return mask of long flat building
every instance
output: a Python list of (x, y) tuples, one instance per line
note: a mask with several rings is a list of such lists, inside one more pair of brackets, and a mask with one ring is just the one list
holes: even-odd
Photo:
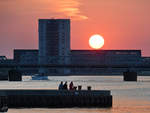
[(98, 65), (139, 65), (137, 64), (141, 63), (141, 50), (71, 50), (71, 64), (75, 65), (77, 64)]
[[(94, 65), (92, 66), (99, 65), (120, 65), (125, 66), (123, 65), (135, 66), (139, 65), (143, 63), (146, 63), (142, 56), (141, 55), (141, 50), (71, 50), (69, 56), (66, 57), (70, 59), (70, 65)], [(120, 73), (126, 70), (118, 69), (111, 69), (93, 68), (79, 68), (75, 67), (77, 68), (64, 69), (56, 68), (45, 68), (45, 69), (48, 75), (62, 75), (67, 73), (64, 73), (64, 70), (67, 70), (68, 72), (67, 74), (77, 75), (80, 74), (98, 74), (113, 73), (115, 72)], [(20, 49), (22, 50), (14, 50), (14, 59), (17, 64), (38, 64), (38, 50), (24, 50)], [(62, 56), (58, 56), (56, 57), (60, 57)], [(49, 71), (48, 73), (47, 71), (48, 69)], [(32, 71), (33, 69), (35, 73), (35, 71), (33, 68)], [(46, 63), (49, 64), (51, 63)], [(43, 70), (44, 72), (44, 69)]]

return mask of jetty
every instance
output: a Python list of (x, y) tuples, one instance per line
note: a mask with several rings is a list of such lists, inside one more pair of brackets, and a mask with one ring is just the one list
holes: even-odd
[(1, 89), (0, 92), (0, 104), (1, 108), (0, 109), (3, 107), (14, 108), (65, 108), (80, 107), (87, 108), (91, 107), (98, 108), (108, 107), (112, 107), (112, 98), (111, 91), (107, 90), (76, 90), (72, 91), (68, 90), (48, 90), (40, 89), (42, 90), (28, 89)]

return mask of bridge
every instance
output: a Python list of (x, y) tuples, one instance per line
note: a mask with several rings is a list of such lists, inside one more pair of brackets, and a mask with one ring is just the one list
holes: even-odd
[(77, 68), (75, 67), (84, 68), (150, 68), (150, 64), (145, 65), (144, 63), (144, 65), (140, 64), (136, 65), (93, 65), (89, 64), (88, 66), (88, 64), (84, 65), (77, 65), (79, 64), (75, 65), (70, 64), (72, 65), (68, 64), (69, 65), (64, 64), (66, 65), (56, 64), (49, 64), (45, 65), (44, 63), (44, 65), (40, 64), (0, 64), (0, 68), (18, 68), (16, 67), (25, 68), (38, 68), (43, 67), (47, 68), (50, 67), (65, 68)]
[[(141, 64), (137, 65), (69, 65), (71, 64), (66, 65), (50, 64), (46, 65), (34, 64), (0, 64), (0, 72), (2, 72), (4, 70), (17, 69), (22, 70), (23, 73), (28, 73), (35, 74), (39, 72), (37, 71), (41, 68), (49, 69), (54, 68), (61, 69), (65, 68), (66, 69), (74, 70), (74, 72), (79, 71), (84, 71), (82, 72), (89, 70), (90, 70), (90, 71), (84, 74), (90, 74), (89, 72), (93, 73), (100, 74), (104, 71), (109, 73), (110, 71), (110, 73), (114, 71), (115, 69), (115, 71), (120, 70), (119, 72), (122, 73), (125, 71), (129, 70), (133, 70), (139, 73), (146, 71), (144, 72), (150, 72), (150, 64), (145, 65)], [(96, 72), (97, 70), (97, 73)]]
[(143, 68), (150, 70), (150, 64), (145, 65), (139, 64), (141, 65), (90, 65), (92, 64), (88, 65), (89, 64), (83, 65), (68, 65), (54, 64), (40, 65), (42, 64), (0, 64), (0, 68), (19, 68), (17, 67), (22, 68), (39, 68), (43, 67), (46, 68), (53, 67), (57, 68), (55, 67), (60, 68), (78, 68), (76, 67), (81, 68), (141, 68), (145, 69)]

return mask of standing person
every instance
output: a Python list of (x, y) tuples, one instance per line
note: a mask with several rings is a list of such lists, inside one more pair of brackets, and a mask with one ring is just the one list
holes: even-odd
[(68, 86), (66, 81), (64, 85), (63, 84), (63, 89), (66, 90), (68, 90)]
[(69, 90), (73, 90), (74, 88), (74, 87), (72, 80), (69, 86)]
[(61, 81), (60, 85), (59, 83), (59, 88), (57, 89), (62, 90), (63, 88), (63, 82)]

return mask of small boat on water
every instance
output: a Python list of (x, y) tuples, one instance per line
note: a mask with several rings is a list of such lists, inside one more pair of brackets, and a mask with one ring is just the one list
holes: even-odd
[(32, 80), (48, 80), (48, 76), (41, 75), (37, 74), (33, 75), (32, 76)]

